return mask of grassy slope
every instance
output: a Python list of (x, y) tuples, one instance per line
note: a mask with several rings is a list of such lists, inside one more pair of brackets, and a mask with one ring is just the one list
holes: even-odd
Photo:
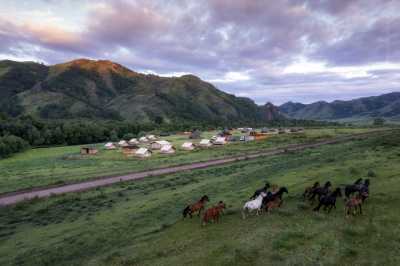
[[(0, 193), (12, 191), (38, 186), (42, 186), (52, 184), (61, 184), (65, 182), (83, 180), (96, 177), (120, 174), (160, 167), (206, 160), (214, 158), (241, 154), (248, 151), (256, 151), (260, 149), (286, 145), (290, 143), (297, 143), (315, 140), (319, 138), (330, 137), (343, 134), (363, 132), (369, 129), (316, 129), (312, 130), (307, 130), (305, 135), (286, 135), (274, 136), (264, 141), (251, 142), (247, 143), (236, 143), (221, 147), (214, 147), (211, 149), (194, 151), (190, 152), (184, 151), (179, 151), (174, 155), (164, 155), (156, 154), (151, 158), (144, 160), (133, 158), (125, 158), (122, 153), (115, 151), (106, 151), (102, 150), (102, 145), (98, 145), (101, 150), (100, 155), (92, 156), (85, 156), (81, 157), (79, 154), (79, 146), (73, 146), (37, 149), (31, 150), (8, 159), (0, 160), (0, 167), (2, 171), (0, 178)], [(179, 148), (182, 143), (188, 140), (186, 136), (172, 136), (165, 138), (176, 145)], [(217, 132), (204, 132), (203, 136), (208, 138)]]
[[(400, 203), (400, 145), (400, 134), (323, 147), (298, 153), (266, 158), (219, 167), (125, 183), (93, 191), (48, 199), (0, 209), (0, 264), (45, 265), (251, 265), (399, 265), (400, 233), (399, 226), (400, 214), (395, 210)], [(329, 179), (336, 185), (351, 182), (359, 177), (365, 177), (370, 169), (377, 175), (372, 177), (371, 196), (365, 206), (363, 216), (346, 219), (343, 214), (343, 204), (339, 201), (338, 210), (329, 215), (312, 213), (309, 206), (298, 200), (305, 185)], [(251, 217), (245, 221), (241, 219), (240, 208), (251, 193), (266, 181), (288, 186), (290, 194), (283, 207), (269, 216)], [(228, 203), (228, 209), (220, 224), (214, 224), (201, 229), (199, 219), (180, 221), (180, 212), (184, 206), (205, 193), (209, 194), (212, 204), (222, 199)]]

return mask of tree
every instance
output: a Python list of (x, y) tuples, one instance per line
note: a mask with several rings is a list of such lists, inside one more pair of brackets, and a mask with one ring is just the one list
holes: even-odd
[(115, 129), (113, 129), (110, 133), (110, 139), (113, 143), (114, 142), (118, 141), (118, 135)]

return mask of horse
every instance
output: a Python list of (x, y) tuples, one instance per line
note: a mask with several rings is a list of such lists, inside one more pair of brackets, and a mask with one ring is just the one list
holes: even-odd
[(256, 214), (259, 215), (261, 209), (263, 198), (266, 197), (267, 194), (265, 192), (261, 192), (256, 199), (246, 202), (244, 206), (243, 205), (242, 216), (244, 220), (246, 217), (245, 211), (246, 213), (246, 211), (250, 213), (251, 212), (255, 210), (256, 210)]
[[(323, 206), (324, 206), (324, 210), (326, 210), (328, 209), (328, 214), (334, 207), (336, 210), (336, 201), (337, 197), (342, 197), (341, 189), (340, 188), (336, 188), (331, 194), (322, 196), (319, 201), (319, 202), (318, 206), (313, 209), (315, 211), (319, 211), (319, 209)], [(329, 209), (327, 208), (329, 207)]]
[(348, 199), (352, 194), (357, 192), (359, 193), (363, 190), (366, 196), (364, 200), (368, 197), (369, 190), (369, 186), (370, 182), (369, 179), (364, 180), (364, 183), (360, 183), (362, 182), (362, 179), (360, 178), (353, 184), (345, 186), (345, 198)]
[(189, 205), (183, 210), (182, 215), (183, 213), (183, 218), (186, 218), (188, 214), (192, 219), (192, 214), (196, 212), (198, 212), (198, 216), (200, 216), (201, 212), (204, 208), (205, 203), (209, 201), (209, 199), (207, 195), (204, 195), (199, 201), (191, 205)]
[(268, 193), (266, 197), (264, 197), (262, 202), (262, 206), (267, 210), (267, 206), (269, 202), (276, 201), (278, 198), (279, 200), (278, 208), (279, 206), (280, 208), (283, 202), (283, 193), (288, 193), (288, 191), (286, 187), (282, 187), (275, 193)]
[(209, 221), (213, 220), (213, 221), (218, 223), (219, 221), (219, 217), (223, 212), (223, 211), (226, 207), (225, 203), (223, 201), (219, 201), (219, 203), (215, 206), (207, 209), (204, 214), (203, 219), (203, 223), (201, 224), (206, 225)]
[(267, 193), (267, 191), (270, 187), (270, 186), (269, 182), (266, 182), (265, 186), (263, 188), (257, 189), (254, 193), (250, 198), (250, 200), (254, 200), (255, 199), (259, 196), (261, 192)]
[(302, 196), (303, 198), (303, 200), (305, 200), (311, 196), (313, 190), (314, 190), (319, 187), (320, 187), (320, 183), (318, 181), (314, 183), (313, 186), (309, 187), (306, 188)]
[(329, 194), (330, 190), (330, 188), (332, 185), (330, 181), (327, 181), (324, 185), (323, 187), (318, 187), (313, 190), (312, 189), (311, 196), (310, 195), (309, 199), (313, 204), (315, 200), (315, 198), (318, 194), (318, 200), (320, 200), (322, 196), (325, 196)]
[(349, 199), (348, 200), (345, 204), (345, 215), (348, 216), (353, 209), (353, 215), (355, 215), (357, 211), (357, 207), (359, 211), (359, 214), (362, 214), (362, 209), (363, 197), (361, 193), (360, 193), (355, 196)]

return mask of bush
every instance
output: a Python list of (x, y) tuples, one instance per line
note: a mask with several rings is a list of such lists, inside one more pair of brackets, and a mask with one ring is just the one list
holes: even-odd
[(367, 174), (368, 177), (376, 177), (376, 173), (372, 170), (369, 170)]
[(4, 158), (7, 157), (12, 154), (15, 153), (25, 150), (29, 148), (29, 144), (24, 140), (22, 138), (11, 135), (7, 135), (7, 136), (0, 137), (0, 158)]

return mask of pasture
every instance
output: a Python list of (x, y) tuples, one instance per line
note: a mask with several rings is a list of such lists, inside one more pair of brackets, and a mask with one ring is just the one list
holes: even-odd
[[(399, 265), (400, 237), (400, 214), (397, 210), (400, 203), (400, 132), (392, 132), (362, 140), (310, 149), (300, 152), (241, 162), (223, 166), (123, 183), (90, 191), (28, 202), (0, 209), (0, 265), (255, 265)], [(317, 180), (322, 181), (330, 180), (334, 186), (350, 183), (359, 177), (371, 179), (370, 197), (365, 204), (363, 216), (344, 218), (343, 200), (339, 199), (338, 208), (329, 214), (312, 212), (310, 205), (301, 200), (302, 191)], [(241, 216), (241, 208), (255, 190), (267, 181), (287, 187), (289, 191), (282, 207), (268, 215), (253, 216), (243, 220)], [(182, 221), (181, 211), (188, 203), (196, 201), (205, 193), (210, 197), (209, 207), (222, 199), (228, 207), (219, 224), (210, 224), (202, 228), (197, 217)], [(55, 153), (63, 154), (63, 148), (53, 148)]]
[[(228, 143), (228, 145), (192, 151), (182, 151), (179, 145), (188, 140), (188, 136), (180, 135), (174, 135), (163, 138), (173, 143), (178, 149), (176, 154), (171, 155), (159, 154), (155, 152), (153, 156), (144, 160), (136, 158), (126, 158), (122, 153), (115, 150), (107, 151), (103, 149), (103, 144), (96, 144), (100, 151), (98, 155), (92, 156), (81, 156), (79, 152), (80, 146), (72, 146), (32, 149), (0, 161), (0, 193), (32, 188), (40, 186), (59, 185), (104, 176), (117, 175), (186, 163), (196, 162), (236, 155), (241, 155), (265, 149), (296, 143), (304, 143), (337, 136), (365, 132), (372, 129), (364, 128), (322, 128), (320, 129), (307, 129), (304, 134), (292, 134), (274, 135), (265, 140), (260, 141)], [(209, 138), (218, 132), (204, 132), (202, 137)]]

